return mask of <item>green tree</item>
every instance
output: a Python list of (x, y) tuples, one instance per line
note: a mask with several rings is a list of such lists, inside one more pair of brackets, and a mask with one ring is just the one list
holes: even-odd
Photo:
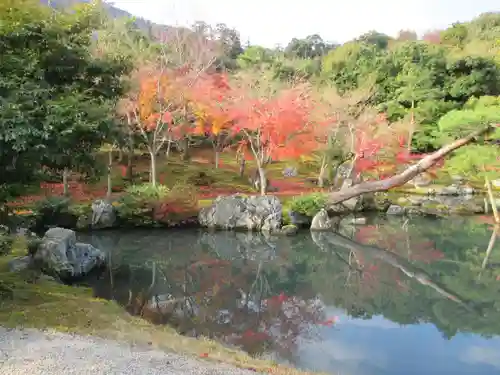
[(381, 67), (380, 65), (383, 54), (376, 46), (364, 43), (356, 42), (349, 42), (329, 52), (322, 61), (322, 75), (336, 85), (338, 90), (342, 93), (356, 89), (362, 83), (371, 75), (375, 75)]
[(243, 53), (238, 56), (237, 60), (238, 64), (241, 68), (246, 69), (254, 67), (258, 67), (262, 65), (267, 63), (271, 63), (273, 59), (273, 54), (268, 50), (263, 47), (259, 46), (250, 46), (243, 51)]
[[(500, 218), (496, 209), (496, 204), (493, 196), (491, 184), (491, 179), (496, 178), (500, 175), (500, 162), (498, 144), (490, 140), (500, 140), (500, 127), (489, 136), (490, 137), (474, 145), (470, 145), (457, 151), (450, 159), (446, 161), (445, 167), (451, 172), (464, 175), (468, 175), (470, 177), (483, 179), (487, 188), (490, 201), (496, 222), (500, 223)], [(465, 109), (451, 111), (441, 118), (439, 122), (439, 127), (442, 132), (445, 139), (457, 134), (463, 134), (482, 125), (493, 124), (500, 124), (500, 97), (484, 97), (477, 99), (473, 99), (468, 102)]]
[(33, 177), (42, 164), (46, 163), (59, 169), (88, 166), (92, 163), (90, 155), (101, 144), (105, 124), (109, 124), (109, 109), (122, 93), (121, 76), (129, 67), (123, 59), (112, 59), (107, 56), (97, 57), (91, 53), (93, 33), (102, 23), (98, 7), (86, 5), (75, 8), (73, 12), (61, 12), (45, 7), (35, 0), (7, 1), (0, 3), (0, 13), (4, 21), (0, 25), (0, 90), (1, 108), (0, 113), (1, 171), (0, 184), (5, 187), (14, 184), (24, 183)]

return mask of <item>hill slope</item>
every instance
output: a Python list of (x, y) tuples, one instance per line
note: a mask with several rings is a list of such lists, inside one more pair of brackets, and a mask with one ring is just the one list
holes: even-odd
[[(128, 12), (118, 8), (112, 5), (104, 3), (104, 6), (108, 14), (113, 18), (134, 18), (134, 22), (137, 27), (150, 35), (158, 35), (159, 31), (168, 27), (164, 25), (159, 25), (145, 19), (138, 17), (136, 17)], [(75, 4), (84, 3), (89, 3), (91, 0), (41, 0), (42, 4), (48, 5), (59, 8), (64, 8), (69, 7)]]

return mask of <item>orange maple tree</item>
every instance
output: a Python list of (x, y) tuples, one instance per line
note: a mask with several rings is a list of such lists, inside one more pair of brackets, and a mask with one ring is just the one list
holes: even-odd
[(195, 132), (200, 135), (203, 135), (210, 139), (214, 150), (215, 168), (219, 167), (220, 152), (226, 147), (230, 145), (230, 141), (234, 133), (230, 131), (233, 122), (229, 115), (227, 106), (224, 100), (229, 94), (230, 88), (226, 74), (206, 74), (200, 77), (190, 90), (190, 98), (192, 102), (192, 109), (196, 118)]
[(173, 130), (174, 123), (173, 112), (175, 108), (175, 102), (171, 101), (170, 95), (173, 89), (171, 77), (165, 72), (160, 70), (153, 66), (144, 66), (136, 71), (132, 77), (132, 82), (135, 83), (135, 88), (129, 92), (128, 96), (123, 99), (120, 104), (119, 112), (126, 117), (127, 121), (129, 127), (140, 134), (150, 156), (150, 180), (153, 185), (156, 185), (157, 179), (156, 162), (157, 154), (167, 141), (170, 142), (173, 136)]

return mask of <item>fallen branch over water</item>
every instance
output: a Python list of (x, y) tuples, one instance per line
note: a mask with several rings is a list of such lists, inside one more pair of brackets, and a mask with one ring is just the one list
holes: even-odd
[(457, 140), (449, 144), (444, 146), (435, 152), (424, 157), (417, 163), (409, 167), (402, 172), (389, 178), (377, 181), (364, 182), (353, 186), (330, 194), (329, 199), (329, 204), (336, 204), (341, 203), (347, 200), (367, 193), (371, 193), (385, 191), (395, 187), (401, 186), (408, 182), (420, 174), (435, 166), (438, 162), (452, 152), (468, 144), (476, 141), (479, 137), (487, 134), (493, 131), (494, 127), (491, 125), (481, 128), (473, 132), (466, 137)]

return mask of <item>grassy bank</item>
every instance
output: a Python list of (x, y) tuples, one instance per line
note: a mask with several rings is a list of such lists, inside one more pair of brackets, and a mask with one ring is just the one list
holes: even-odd
[(24, 239), (17, 239), (10, 255), (0, 257), (0, 325), (10, 328), (21, 327), (43, 329), (51, 328), (60, 331), (96, 336), (150, 346), (167, 351), (171, 351), (220, 362), (260, 372), (295, 375), (305, 375), (309, 373), (279, 366), (273, 362), (255, 359), (241, 351), (227, 348), (211, 340), (190, 338), (179, 335), (172, 327), (153, 325), (144, 320), (130, 315), (114, 302), (93, 298), (91, 290), (86, 288), (63, 285), (43, 278), (34, 281), (34, 275), (28, 272), (12, 273), (8, 270), (8, 262), (17, 256), (23, 256), (26, 252)]

